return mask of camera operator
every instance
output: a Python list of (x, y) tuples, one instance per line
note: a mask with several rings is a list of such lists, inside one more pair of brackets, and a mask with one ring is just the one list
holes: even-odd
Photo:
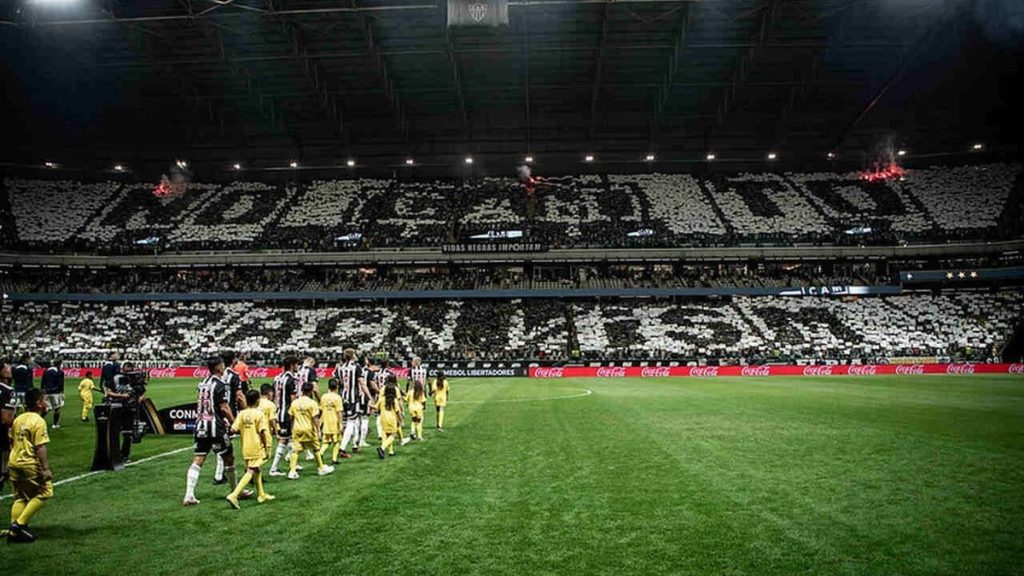
[(115, 375), (109, 385), (105, 383), (106, 403), (117, 402), (123, 405), (121, 426), (122, 434), (121, 455), (122, 461), (126, 463), (130, 461), (131, 444), (141, 440), (141, 433), (139, 425), (139, 411), (141, 404), (145, 397), (147, 375), (145, 371), (137, 370), (131, 362), (126, 362), (119, 374)]

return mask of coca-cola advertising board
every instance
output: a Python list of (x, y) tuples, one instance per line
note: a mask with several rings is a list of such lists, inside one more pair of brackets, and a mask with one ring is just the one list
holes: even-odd
[(671, 377), (732, 377), (807, 376), (812, 377), (835, 376), (916, 375), (938, 374), (951, 375), (996, 374), (1024, 374), (1024, 364), (951, 363), (947, 364), (889, 364), (817, 365), (811, 366), (789, 365), (739, 366), (707, 366), (641, 367), (600, 367), (576, 366), (554, 367), (531, 367), (528, 374), (533, 378), (616, 378), (633, 377), (648, 378)]

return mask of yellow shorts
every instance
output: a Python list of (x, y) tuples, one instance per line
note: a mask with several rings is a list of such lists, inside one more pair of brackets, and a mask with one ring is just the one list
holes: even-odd
[(319, 439), (314, 436), (293, 436), (292, 443), (295, 451), (312, 450), (319, 450), (320, 444)]
[(336, 433), (324, 433), (322, 441), (324, 443), (334, 443), (340, 441), (340, 435)]
[(21, 468), (11, 467), (9, 471), (12, 488), (16, 500), (28, 501), (34, 498), (47, 499), (53, 496), (53, 485), (52, 481), (41, 481), (37, 468)]
[(249, 459), (245, 459), (245, 467), (248, 469), (256, 468), (257, 469), (261, 467), (266, 462), (265, 458), (261, 457), (259, 458)]

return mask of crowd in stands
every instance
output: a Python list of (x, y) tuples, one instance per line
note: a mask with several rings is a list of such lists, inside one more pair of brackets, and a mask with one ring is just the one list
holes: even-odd
[(152, 362), (194, 362), (224, 347), (245, 352), (256, 362), (273, 362), (283, 349), (311, 352), (329, 362), (349, 346), (402, 358), (416, 353), (432, 361), (655, 359), (739, 363), (847, 361), (882, 362), (897, 356), (927, 356), (975, 361), (995, 358), (1021, 318), (1022, 295), (1019, 291), (945, 293), (863, 298), (739, 297), (719, 299), (616, 299), (594, 300), (534, 299), (446, 301), (442, 300), (375, 303), (277, 302), (19, 303), (8, 301), (0, 304), (0, 356), (27, 351), (72, 361), (97, 360), (116, 349), (126, 358)]
[(1020, 164), (994, 164), (909, 170), (901, 179), (869, 182), (852, 173), (768, 173), (702, 177), (674, 174), (584, 176), (560, 178), (558, 187), (542, 188), (530, 217), (524, 189), (512, 179), (416, 182), (366, 179), (317, 181), (287, 184), (236, 182), (226, 185), (191, 183), (184, 194), (157, 198), (148, 184), (86, 183), (62, 180), (5, 179), (0, 204), (0, 222), (13, 223), (0, 230), (0, 248), (31, 251), (123, 253), (242, 249), (286, 249), (306, 251), (437, 246), (493, 231), (524, 230), (530, 239), (557, 247), (666, 246), (834, 244), (883, 244), (1019, 237), (1022, 187)]
[(267, 292), (335, 292), (358, 291), (618, 289), (637, 288), (743, 288), (872, 285), (896, 284), (895, 275), (870, 263), (844, 264), (825, 263), (777, 264), (728, 263), (701, 265), (567, 265), (535, 266), (529, 273), (522, 267), (429, 267), (351, 268), (321, 267), (259, 268), (255, 267), (176, 269), (154, 268), (95, 269), (75, 268), (40, 268), (0, 269), (0, 291), (11, 293), (73, 293), (77, 294)]

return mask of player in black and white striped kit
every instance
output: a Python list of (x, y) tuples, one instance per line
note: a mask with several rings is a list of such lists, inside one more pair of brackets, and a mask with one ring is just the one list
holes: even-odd
[(411, 361), (411, 365), (406, 383), (404, 392), (407, 396), (414, 384), (418, 382), (423, 385), (425, 391), (427, 388), (427, 369), (421, 365), (421, 360), (418, 356), (414, 356)]
[[(234, 371), (233, 367), (235, 363), (235, 353), (232, 351), (224, 351), (222, 357), (226, 368), (222, 379), (228, 387), (229, 403), (232, 413), (235, 416), (246, 407), (245, 394), (248, 390), (247, 384), (243, 382), (240, 376)], [(218, 454), (213, 483), (215, 485), (227, 484), (227, 480), (224, 474), (225, 466), (223, 458)]]
[(369, 357), (364, 355), (362, 360), (363, 364), (363, 372), (367, 393), (363, 398), (366, 404), (360, 403), (357, 409), (362, 416), (358, 446), (361, 448), (371, 446), (367, 441), (369, 422), (374, 411), (373, 407), (383, 385), (383, 381), (378, 378), (380, 372), (380, 368), (371, 364)]
[[(319, 392), (317, 371), (316, 366), (316, 361), (313, 356), (307, 355), (303, 360), (302, 366), (299, 370), (297, 378), (298, 394), (300, 396), (304, 395), (302, 391), (305, 383), (311, 383), (313, 387), (311, 397), (319, 403), (321, 397)], [(305, 457), (306, 461), (313, 461), (315, 458), (311, 450), (306, 450)]]
[(356, 359), (356, 352), (352, 349), (345, 349), (342, 360), (336, 367), (334, 371), (334, 378), (339, 382), (343, 405), (344, 427), (340, 453), (340, 457), (349, 458), (348, 447), (349, 443), (353, 442), (353, 447), (358, 453), (360, 438), (360, 432), (363, 428), (363, 422), (366, 417), (365, 412), (361, 407), (368, 407), (367, 398), (369, 394), (365, 383), (365, 372)]
[(195, 490), (202, 466), (211, 450), (223, 458), (225, 465), (225, 474), (231, 486), (235, 485), (234, 455), (229, 430), (234, 417), (230, 409), (229, 386), (223, 381), (224, 367), (223, 358), (218, 356), (207, 359), (207, 366), (211, 374), (197, 385), (197, 414), (194, 434), (195, 444), (193, 461), (187, 473), (186, 493), (182, 505), (189, 506), (200, 504), (195, 495)]
[(276, 415), (278, 423), (278, 445), (269, 472), (269, 476), (286, 476), (284, 472), (279, 472), (278, 467), (283, 456), (288, 452), (291, 439), (291, 419), (289, 412), (292, 403), (297, 396), (298, 387), (298, 380), (295, 372), (298, 368), (299, 362), (296, 356), (286, 356), (282, 362), (283, 372), (276, 377), (273, 382), (274, 396), (274, 402), (276, 406)]

